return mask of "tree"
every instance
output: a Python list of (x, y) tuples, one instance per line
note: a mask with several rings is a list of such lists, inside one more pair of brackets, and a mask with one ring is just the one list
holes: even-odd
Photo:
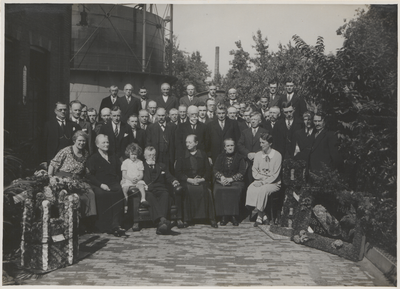
[[(184, 96), (186, 93), (186, 89), (187, 85), (192, 84), (195, 86), (197, 92), (205, 91), (207, 88), (205, 81), (207, 77), (211, 76), (211, 71), (208, 70), (208, 66), (203, 60), (202, 62), (202, 57), (199, 51), (193, 52), (190, 56), (188, 52), (179, 49), (179, 44), (175, 35), (172, 56), (172, 75), (178, 78), (176, 83), (172, 87), (172, 94), (179, 98)], [(169, 54), (167, 53), (165, 64), (165, 71), (169, 71)], [(170, 41), (167, 39), (166, 51), (169, 51), (170, 47)]]

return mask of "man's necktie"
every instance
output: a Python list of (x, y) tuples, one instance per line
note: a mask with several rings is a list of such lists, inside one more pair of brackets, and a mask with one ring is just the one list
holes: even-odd
[(118, 126), (116, 126), (114, 132), (115, 133), (115, 137), (118, 137), (119, 131), (118, 130)]
[(165, 130), (165, 126), (163, 125), (161, 125), (161, 128), (164, 132)]
[(150, 164), (149, 166), (153, 171), (154, 167), (154, 164)]
[(131, 98), (127, 98), (127, 103), (129, 104), (131, 100)]
[(291, 126), (290, 121), (289, 122), (288, 120), (287, 125), (288, 130), (290, 130)]
[(136, 139), (136, 130), (132, 130), (134, 138)]
[(192, 130), (196, 130), (196, 125), (191, 124), (193, 125), (191, 125), (192, 129)]
[(220, 126), (223, 131), (224, 128), (224, 123), (222, 122), (220, 122)]
[(251, 130), (253, 131), (253, 137), (257, 136), (256, 135), (257, 130), (255, 129)]
[(64, 134), (65, 132), (65, 122), (63, 119), (61, 122), (61, 127)]

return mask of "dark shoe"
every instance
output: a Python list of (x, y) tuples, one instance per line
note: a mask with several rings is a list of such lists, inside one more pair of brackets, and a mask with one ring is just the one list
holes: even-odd
[(121, 236), (118, 230), (116, 229), (117, 230), (113, 230), (112, 234), (117, 237), (121, 237)]
[(267, 219), (263, 221), (263, 225), (270, 225), (270, 220)]
[(239, 222), (236, 220), (235, 216), (232, 216), (231, 219), (233, 226), (239, 226)]
[(162, 224), (161, 222), (157, 229), (156, 234), (159, 235), (166, 235), (168, 232), (168, 226), (166, 222), (163, 222)]
[(180, 220), (178, 220), (177, 223), (177, 227), (181, 229), (182, 228), (184, 228), (184, 223)]
[(145, 208), (149, 208), (150, 207), (150, 203), (149, 205), (148, 201), (144, 201), (140, 203), (140, 207)]
[(183, 222), (183, 228), (186, 228), (190, 226), (191, 225), (187, 222)]
[(228, 222), (226, 216), (223, 216), (220, 222), (221, 227), (222, 226), (226, 226), (226, 225)]
[(218, 228), (218, 225), (215, 220), (213, 220), (209, 223), (211, 223), (211, 227), (216, 228)]
[(120, 227), (118, 227), (117, 230), (120, 235), (120, 236), (124, 236), (126, 232), (126, 230)]
[(261, 223), (256, 221), (254, 224), (254, 227), (257, 227), (263, 224)]

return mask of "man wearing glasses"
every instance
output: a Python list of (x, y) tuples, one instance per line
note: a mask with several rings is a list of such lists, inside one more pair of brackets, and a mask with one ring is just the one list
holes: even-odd
[(73, 144), (72, 139), (73, 134), (77, 131), (81, 129), (79, 125), (71, 121), (67, 117), (67, 104), (61, 102), (57, 102), (54, 112), (56, 117), (46, 122), (44, 132), (44, 140), (46, 151), (46, 160), (48, 164), (52, 160), (59, 150)]
[(290, 102), (283, 102), (282, 107), (282, 111), (284, 115), (284, 119), (277, 121), (274, 127), (275, 132), (274, 139), (273, 148), (279, 151), (282, 155), (283, 159), (293, 157), (294, 153), (295, 145), (293, 138), (295, 132), (303, 127), (303, 123), (298, 118), (294, 117), (295, 113), (295, 109)]

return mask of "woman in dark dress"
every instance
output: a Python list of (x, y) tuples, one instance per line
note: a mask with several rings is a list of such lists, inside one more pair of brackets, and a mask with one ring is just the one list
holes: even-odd
[(108, 154), (109, 143), (107, 135), (99, 134), (96, 138), (96, 145), (98, 149), (87, 161), (87, 167), (90, 172), (88, 176), (95, 194), (98, 216), (95, 226), (101, 232), (111, 233), (118, 237), (119, 237), (125, 234), (125, 230), (120, 227), (123, 211), (124, 197), (120, 183), (120, 177), (117, 172), (119, 172), (120, 164), (118, 159), (114, 155)]
[(177, 160), (176, 167), (176, 175), (179, 181), (185, 190), (184, 203), (184, 226), (187, 227), (190, 222), (195, 219), (208, 219), (210, 222), (212, 227), (217, 228), (218, 226), (215, 220), (214, 206), (210, 188), (211, 170), (207, 156), (204, 152), (197, 149), (197, 145), (198, 143), (196, 135), (188, 135), (186, 139), (186, 145), (187, 149), (182, 157)]
[(234, 226), (238, 226), (239, 224), (236, 218), (239, 214), (239, 204), (245, 185), (243, 181), (243, 178), (246, 172), (247, 167), (245, 157), (235, 151), (235, 143), (233, 139), (226, 139), (224, 142), (224, 152), (220, 154), (217, 158), (213, 168), (213, 172), (215, 177), (214, 189), (214, 193), (216, 213), (217, 216), (222, 216), (222, 219), (220, 223), (221, 226), (225, 226), (230, 218)]

